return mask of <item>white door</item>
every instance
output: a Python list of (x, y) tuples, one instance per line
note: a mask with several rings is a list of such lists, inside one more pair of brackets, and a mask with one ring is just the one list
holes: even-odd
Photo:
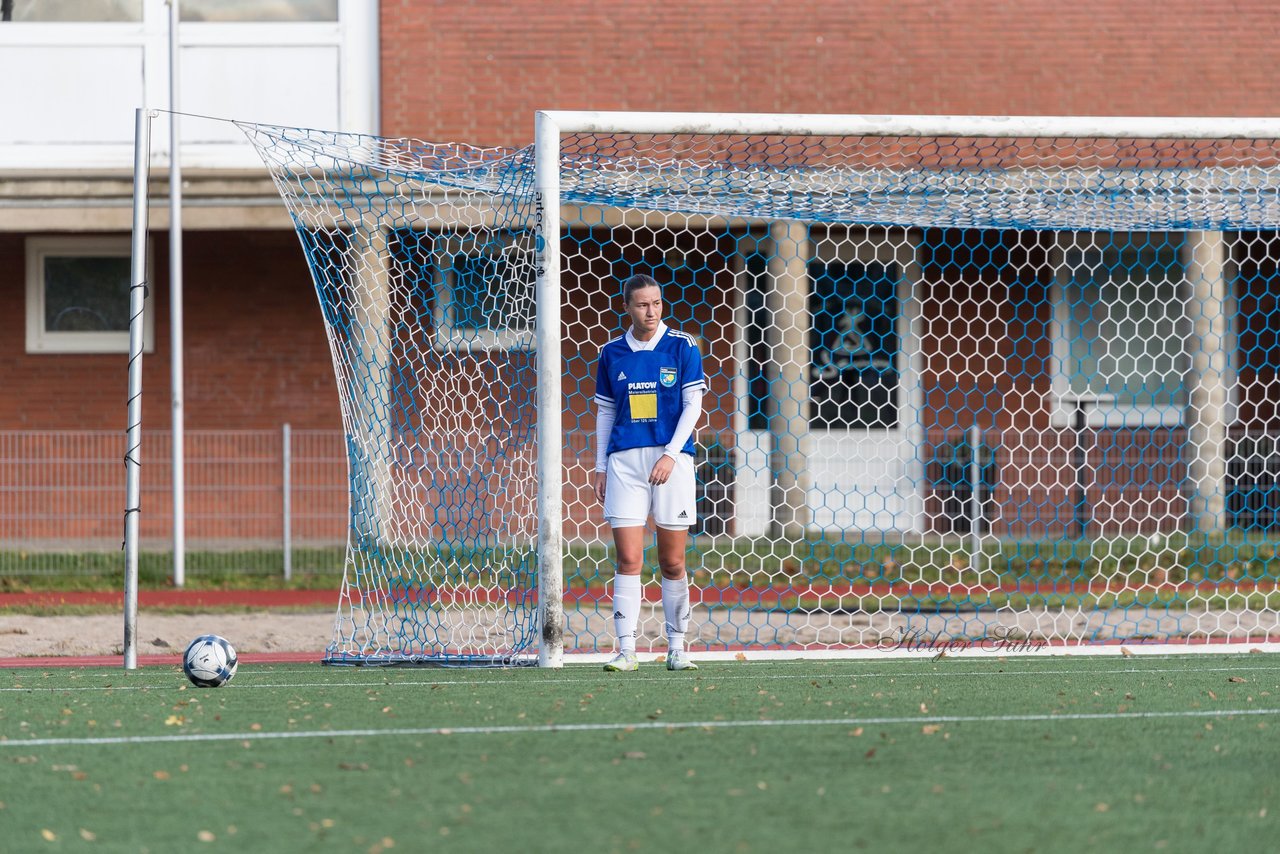
[[(914, 245), (904, 231), (861, 230), (847, 234), (831, 232), (813, 241), (808, 283), (809, 333), (807, 338), (809, 417), (808, 458), (804, 465), (811, 530), (816, 533), (923, 531), (924, 462), (921, 453), (918, 308), (913, 292), (918, 273)], [(770, 453), (773, 438), (767, 427), (768, 389), (761, 364), (767, 317), (761, 314), (762, 289), (771, 284), (753, 269), (748, 259), (741, 324), (739, 398), (744, 404), (738, 420), (738, 465), (736, 485), (736, 534), (753, 537), (766, 533), (770, 519)]]

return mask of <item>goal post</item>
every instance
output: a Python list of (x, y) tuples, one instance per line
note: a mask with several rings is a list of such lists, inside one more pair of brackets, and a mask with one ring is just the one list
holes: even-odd
[[(756, 115), (538, 112), (532, 147), (501, 149), (244, 124), (290, 206), (316, 285), (335, 361), (351, 458), (352, 534), (330, 663), (561, 663), (610, 653), (611, 538), (592, 493), (594, 362), (601, 345), (624, 331), (617, 288), (628, 275), (647, 272), (663, 284), (668, 323), (698, 340), (709, 378), (696, 459), (699, 517), (688, 556), (695, 610), (688, 643), (694, 656), (874, 654), (929, 645), (1091, 649), (1158, 642), (1179, 649), (1267, 644), (1279, 635), (1280, 421), (1270, 400), (1280, 357), (1272, 308), (1280, 273), (1280, 119)], [(646, 591), (639, 635), (642, 655), (664, 648), (656, 591)]]
[[(561, 230), (559, 129), (545, 112), (535, 117), (535, 227), (537, 231), (536, 300), (538, 363), (538, 447), (545, 449), (562, 448), (561, 318), (560, 255)], [(558, 668), (563, 664), (565, 618), (563, 604), (563, 456), (559, 453), (538, 454), (539, 604), (538, 622), (541, 628), (538, 662), (541, 667)]]

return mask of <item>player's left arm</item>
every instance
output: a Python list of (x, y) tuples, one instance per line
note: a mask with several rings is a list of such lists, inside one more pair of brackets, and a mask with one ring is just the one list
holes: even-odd
[(685, 445), (693, 434), (702, 413), (702, 400), (705, 383), (700, 354), (692, 342), (684, 355), (679, 376), (682, 382), (681, 398), (682, 402), (681, 413), (671, 438), (664, 448), (664, 452), (651, 470), (650, 483), (661, 484), (668, 480), (675, 464), (676, 455), (682, 452)]

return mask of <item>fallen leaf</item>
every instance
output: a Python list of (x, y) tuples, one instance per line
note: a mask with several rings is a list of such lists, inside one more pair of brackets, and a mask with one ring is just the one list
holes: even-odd
[(164, 770), (157, 770), (153, 772), (153, 777), (158, 780), (166, 780), (170, 779), (170, 773)]
[(198, 839), (203, 842), (211, 842), (215, 841), (216, 837), (211, 831), (205, 830), (200, 830), (197, 835)]
[(1109, 809), (1109, 805), (1105, 803), (1099, 803), (1095, 805), (1094, 810), (1097, 812), (1107, 812)]
[(1231, 683), (1243, 683), (1247, 681), (1245, 678), (1237, 676), (1230, 676), (1227, 681)]
[(876, 748), (870, 748), (864, 755), (864, 759), (870, 759), (874, 757), (876, 752)]
[(854, 737), (859, 737), (863, 734), (864, 730), (862, 727), (858, 727), (850, 732), (850, 735)]
[(922, 733), (926, 735), (932, 735), (937, 733), (941, 728), (941, 726), (936, 724), (931, 724), (922, 726)]
[(1215, 700), (1217, 699), (1217, 695), (1212, 690), (1208, 690), (1207, 692), (1210, 698)]
[(624, 754), (624, 759), (637, 760), (643, 760), (647, 758), (646, 752), (640, 751), (629, 751)]
[(91, 842), (96, 840), (96, 834), (86, 829), (82, 828), (79, 831), (80, 837), (86, 841), (90, 841)]
[(182, 726), (185, 720), (184, 716), (178, 715), (169, 715), (165, 721), (165, 726)]
[(1122, 656), (1127, 657), (1131, 657), (1135, 654), (1125, 647), (1121, 647), (1120, 651), (1121, 651)]
[(47, 841), (53, 842), (57, 840), (57, 835), (52, 831), (46, 828), (41, 830), (41, 836)]
[(744, 652), (738, 652), (735, 656), (736, 661), (747, 661), (747, 657)]

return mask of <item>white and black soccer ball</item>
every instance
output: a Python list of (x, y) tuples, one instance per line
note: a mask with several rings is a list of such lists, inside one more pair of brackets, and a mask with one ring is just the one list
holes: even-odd
[(217, 635), (210, 634), (197, 637), (187, 647), (183, 656), (183, 670), (188, 679), (195, 685), (201, 687), (220, 687), (233, 678), (237, 669), (237, 655), (232, 645), (225, 639)]

